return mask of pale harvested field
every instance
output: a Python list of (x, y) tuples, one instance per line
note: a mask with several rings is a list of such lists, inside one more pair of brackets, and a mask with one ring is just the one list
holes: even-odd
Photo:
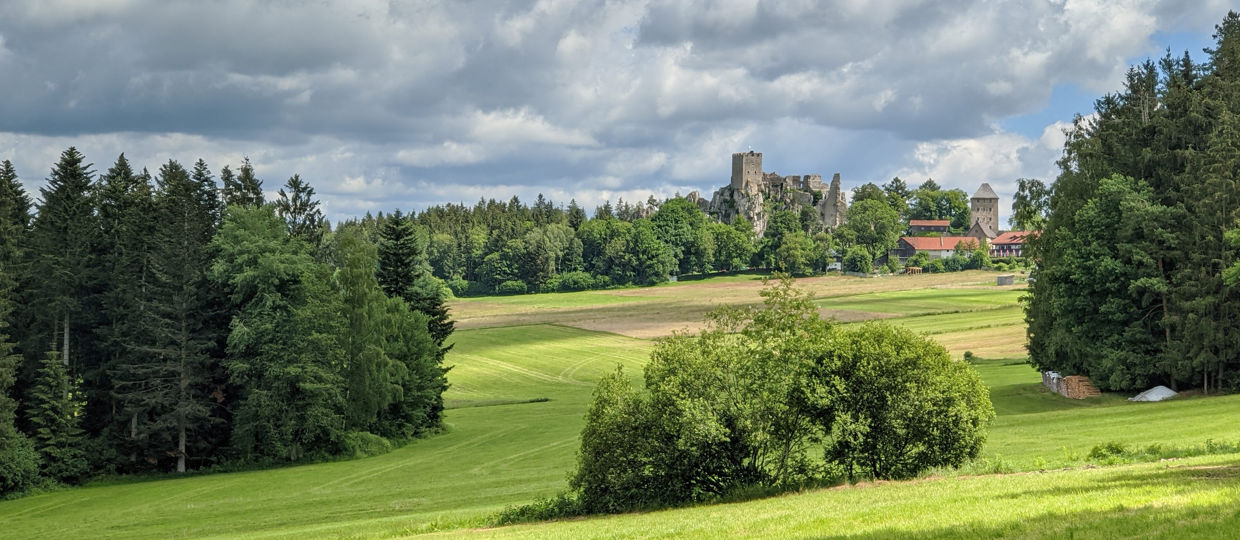
[[(661, 337), (680, 330), (697, 331), (708, 312), (721, 305), (743, 306), (760, 303), (761, 278), (753, 276), (727, 276), (699, 281), (630, 289), (459, 299), (450, 304), (457, 328), (465, 329), (535, 324), (558, 324), (646, 339)], [(831, 276), (797, 279), (797, 285), (815, 294), (822, 314), (844, 323), (928, 312), (950, 312), (952, 306), (942, 306), (927, 310), (911, 303), (906, 307), (900, 305), (897, 297), (894, 309), (890, 298), (866, 297), (873, 294), (941, 288), (966, 288), (982, 290), (1011, 291), (1013, 287), (994, 287), (995, 272), (972, 271), (956, 273), (866, 278)], [(832, 307), (833, 302), (841, 304), (841, 308)], [(1023, 327), (1016, 332), (1023, 338)], [(978, 306), (963, 306), (971, 311)], [(867, 310), (870, 301), (874, 307)]]

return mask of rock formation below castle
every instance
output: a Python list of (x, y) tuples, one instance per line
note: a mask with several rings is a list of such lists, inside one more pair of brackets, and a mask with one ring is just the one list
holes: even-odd
[(762, 171), (762, 153), (750, 152), (732, 154), (732, 174), (730, 183), (716, 191), (708, 203), (693, 193), (692, 197), (707, 213), (726, 223), (732, 223), (738, 215), (752, 223), (756, 234), (761, 235), (765, 230), (772, 213), (779, 210), (790, 210), (799, 214), (802, 207), (814, 208), (824, 228), (832, 231), (843, 223), (847, 206), (845, 196), (840, 185), (840, 175), (836, 172), (829, 186), (824, 184), (820, 175), (812, 174), (801, 176), (783, 176)]

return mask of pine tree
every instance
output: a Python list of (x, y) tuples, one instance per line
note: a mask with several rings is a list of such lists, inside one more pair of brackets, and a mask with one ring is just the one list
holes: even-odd
[(97, 436), (101, 431), (114, 448), (131, 445), (136, 438), (141, 410), (129, 394), (132, 388), (117, 384), (117, 380), (134, 380), (137, 376), (129, 371), (132, 366), (146, 362), (146, 357), (136, 349), (148, 335), (140, 299), (150, 282), (149, 263), (156, 220), (149, 173), (135, 174), (123, 153), (111, 168), (100, 177), (97, 192), (98, 219), (101, 230), (98, 267), (104, 276), (99, 305), (102, 318), (95, 331), (102, 355), (101, 368), (83, 377), (87, 401), (87, 432)]
[(211, 261), (209, 247), (218, 219), (218, 200), (205, 165), (200, 159), (191, 178), (177, 162), (171, 161), (160, 169), (156, 207), (159, 219), (150, 261), (150, 282), (143, 300), (142, 311), (148, 337), (138, 348), (146, 357), (146, 361), (130, 365), (126, 371), (131, 378), (122, 383), (135, 390), (126, 394), (132, 399), (128, 407), (146, 411), (151, 421), (135, 428), (153, 443), (173, 446), (153, 449), (159, 455), (175, 455), (177, 473), (186, 471), (189, 440), (207, 429), (211, 410), (209, 375), (217, 360), (211, 356), (219, 339), (213, 322), (216, 308), (207, 274)]
[[(0, 165), (0, 297), (15, 301), (15, 296), (19, 290), (19, 278), (24, 274), (22, 265), (30, 221), (30, 201), (18, 180), (15, 170), (9, 161), (5, 160)], [(3, 313), (4, 318), (11, 315), (7, 313)], [(12, 319), (2, 319), (7, 321), (12, 324)]]
[(84, 440), (77, 414), (80, 405), (73, 392), (74, 386), (58, 352), (49, 351), (40, 364), (34, 387), (31, 392), (27, 415), (34, 428), (32, 438), (42, 461), (42, 472), (44, 476), (61, 482), (74, 483), (83, 479), (87, 473), (88, 467), (83, 447)]
[(443, 345), (454, 330), (454, 322), (450, 319), (447, 307), (439, 290), (435, 288), (428, 269), (419, 263), (419, 253), (416, 236), (412, 223), (398, 212), (386, 220), (380, 230), (378, 280), (384, 292), (390, 297), (404, 299), (413, 310), (425, 314), (428, 318), (428, 331), (440, 350), (440, 359), (452, 346)]
[(43, 346), (58, 352), (65, 365), (77, 370), (85, 368), (85, 356), (72, 347), (75, 341), (86, 351), (90, 351), (88, 309), (97, 279), (95, 257), (98, 226), (95, 218), (91, 188), (92, 171), (76, 148), (71, 147), (64, 151), (48, 179), (47, 186), (41, 189), (42, 201), (30, 235), (30, 286), (33, 304), (38, 306), (37, 330), (45, 340)]
[[(19, 356), (14, 353), (14, 346), (6, 332), (10, 325), (9, 321), (12, 314), (11, 289), (0, 288), (0, 496), (21, 491), (33, 484), (37, 479), (39, 468), (39, 459), (32, 443), (26, 436), (16, 429), (15, 422), (16, 418), (17, 402), (11, 397), (10, 392), (16, 380)], [(4, 275), (3, 268), (0, 268), (0, 276)]]
[(299, 175), (294, 174), (279, 192), (279, 197), (276, 202), (277, 214), (288, 223), (290, 234), (304, 239), (312, 248), (317, 248), (320, 244), (323, 233), (324, 218), (318, 207), (320, 202), (314, 199), (315, 191), (309, 184), (301, 180)]
[(222, 194), (225, 205), (259, 206), (263, 204), (263, 195), (261, 189), (261, 182), (255, 177), (253, 168), (248, 158), (245, 158), (238, 174), (234, 175), (230, 167), (226, 166), (221, 170), (220, 178), (223, 188)]
[(29, 198), (19, 181), (15, 169), (10, 161), (4, 160), (0, 165), (0, 263), (19, 260), (16, 253), (18, 242), (18, 238), (27, 231), (31, 217), (30, 213), (31, 203)]

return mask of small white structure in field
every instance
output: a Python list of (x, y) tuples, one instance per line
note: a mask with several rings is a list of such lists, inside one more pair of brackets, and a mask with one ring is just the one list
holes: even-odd
[(1165, 386), (1159, 385), (1143, 392), (1133, 397), (1129, 398), (1129, 401), (1140, 402), (1156, 402), (1161, 401), (1175, 397), (1178, 393)]

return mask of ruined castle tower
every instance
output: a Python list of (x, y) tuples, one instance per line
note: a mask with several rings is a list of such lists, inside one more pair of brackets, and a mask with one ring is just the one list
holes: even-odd
[(818, 207), (823, 224), (829, 229), (833, 230), (843, 224), (847, 208), (846, 197), (841, 187), (840, 173), (835, 173), (830, 184), (828, 191), (819, 203)]
[(752, 151), (732, 154), (732, 164), (731, 187), (736, 190), (745, 191), (755, 191), (763, 184), (762, 154)]
[(998, 211), (999, 197), (987, 183), (983, 183), (970, 199), (971, 225), (976, 224), (991, 238), (997, 236), (999, 228), (999, 216)]

